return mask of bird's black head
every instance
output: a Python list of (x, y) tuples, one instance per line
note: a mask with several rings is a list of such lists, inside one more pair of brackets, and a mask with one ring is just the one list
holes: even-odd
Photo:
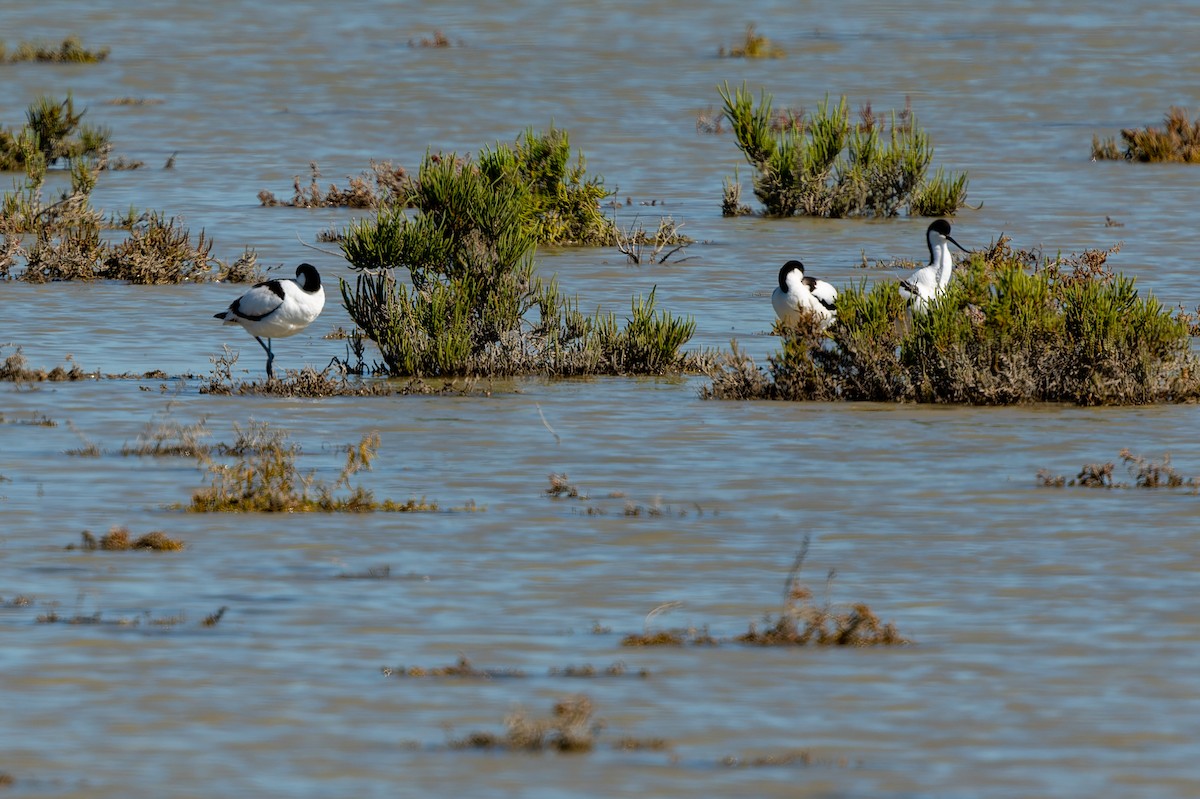
[(780, 269), (778, 276), (778, 285), (783, 292), (788, 292), (787, 278), (790, 273), (798, 270), (803, 278), (804, 272), (804, 266), (799, 260), (788, 260)]
[(951, 233), (951, 225), (946, 219), (937, 219), (929, 225), (927, 233), (936, 233), (942, 236), (949, 237)]
[(302, 263), (297, 267), (296, 272), (297, 282), (300, 287), (309, 293), (314, 292), (321, 288), (321, 279), (316, 267), (308, 263)]

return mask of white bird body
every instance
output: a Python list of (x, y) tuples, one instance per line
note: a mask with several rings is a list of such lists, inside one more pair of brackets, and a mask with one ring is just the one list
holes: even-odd
[(778, 285), (772, 292), (772, 304), (778, 318), (788, 326), (794, 325), (798, 320), (802, 309), (809, 311), (819, 319), (823, 325), (830, 325), (836, 316), (837, 289), (828, 282), (805, 276), (803, 263), (796, 260), (789, 260), (780, 270), (778, 276)]
[(944, 293), (951, 279), (954, 265), (950, 247), (950, 243), (967, 252), (950, 234), (951, 226), (945, 219), (939, 219), (930, 224), (926, 232), (930, 258), (929, 265), (917, 270), (907, 279), (900, 281), (900, 292), (909, 302), (914, 312), (924, 312), (932, 300)]
[(296, 270), (297, 279), (273, 279), (256, 284), (237, 299), (224, 311), (214, 314), (214, 318), (222, 319), (226, 325), (240, 325), (253, 335), (268, 355), (267, 368), (268, 377), (273, 377), (271, 339), (291, 336), (302, 331), (317, 318), (323, 309), (325, 296), (318, 271), (311, 264), (303, 263)]

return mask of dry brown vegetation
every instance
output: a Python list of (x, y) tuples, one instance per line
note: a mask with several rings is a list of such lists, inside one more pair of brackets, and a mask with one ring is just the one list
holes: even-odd
[(594, 747), (596, 735), (603, 725), (593, 719), (593, 704), (587, 696), (577, 695), (562, 699), (554, 704), (551, 716), (546, 718), (531, 717), (522, 707), (515, 710), (505, 719), (506, 730), (504, 734), (476, 732), (450, 742), (451, 747), (462, 749), (499, 749), (530, 752), (551, 751), (566, 753), (590, 752)]
[(403, 380), (357, 379), (351, 376), (366, 372), (361, 363), (356, 367), (347, 366), (347, 361), (335, 358), (328, 367), (319, 371), (308, 365), (298, 370), (285, 370), (284, 376), (259, 380), (244, 380), (233, 377), (233, 369), (240, 356), (226, 345), (223, 353), (210, 357), (214, 367), (205, 384), (200, 387), (200, 393), (221, 396), (265, 396), (315, 399), (339, 396), (378, 397), (401, 395), (438, 395), (459, 396), (488, 391), (479, 387), (479, 382), (472, 378), (427, 380), (415, 377)]
[(262, 206), (286, 206), (303, 208), (340, 207), (375, 209), (389, 203), (407, 204), (407, 198), (412, 188), (412, 180), (404, 168), (389, 161), (376, 162), (372, 159), (369, 170), (347, 178), (348, 184), (346, 188), (340, 188), (334, 183), (323, 189), (320, 184), (321, 174), (318, 165), (310, 161), (310, 177), (308, 185), (302, 185), (301, 178), (296, 176), (293, 183), (293, 197), (289, 200), (279, 200), (272, 192), (265, 190), (259, 191), (258, 198)]
[(351, 486), (351, 478), (360, 471), (369, 470), (380, 445), (378, 433), (367, 434), (355, 445), (346, 446), (346, 462), (337, 479), (332, 482), (318, 480), (313, 471), (301, 472), (297, 464), (299, 447), (288, 442), (286, 433), (263, 423), (252, 422), (245, 430), (235, 427), (239, 437), (233, 446), (221, 445), (217, 450), (238, 459), (233, 463), (219, 462), (205, 453), (198, 453), (197, 460), (208, 469), (209, 484), (194, 492), (187, 510), (194, 512), (410, 512), (438, 510), (437, 504), (413, 498), (402, 503), (391, 500), (376, 501), (372, 492), (361, 486)]
[(21, 347), (16, 347), (13, 353), (8, 356), (0, 366), (0, 381), (20, 383), (49, 381), (54, 382), (76, 381), (86, 379), (93, 379), (98, 376), (94, 373), (86, 373), (76, 364), (71, 362), (68, 355), (69, 368), (57, 365), (51, 370), (29, 368), (27, 360), (22, 353)]
[(1056, 475), (1048, 470), (1040, 470), (1037, 475), (1038, 484), (1047, 487), (1058, 487), (1073, 486), (1110, 489), (1145, 488), (1149, 489), (1164, 488), (1184, 488), (1193, 493), (1200, 493), (1200, 477), (1186, 477), (1172, 466), (1169, 454), (1165, 454), (1161, 460), (1154, 460), (1132, 453), (1128, 448), (1120, 450), (1119, 457), (1133, 481), (1132, 483), (1117, 481), (1115, 477), (1116, 465), (1112, 462), (1085, 464), (1074, 478), (1068, 480), (1064, 475)]
[(113, 526), (108, 533), (98, 537), (85, 529), (81, 534), (82, 541), (81, 545), (69, 544), (66, 549), (81, 549), (87, 551), (119, 551), (142, 550), (165, 552), (182, 550), (185, 546), (181, 540), (171, 538), (163, 531), (156, 531), (134, 538), (126, 526)]
[[(777, 618), (766, 615), (762, 629), (752, 622), (747, 633), (733, 638), (733, 642), (757, 646), (847, 646), (858, 647), (908, 644), (908, 640), (901, 636), (893, 624), (882, 622), (864, 602), (838, 606), (827, 599), (820, 603), (816, 602), (812, 590), (799, 581), (799, 573), (807, 554), (809, 541), (806, 537), (786, 579), (782, 610)], [(723, 642), (711, 636), (706, 628), (651, 630), (625, 636), (621, 645), (630, 647), (699, 645), (714, 646)], [(652, 611), (648, 619), (671, 607), (673, 602)], [(835, 573), (831, 571), (827, 577), (827, 592)]]
[(1200, 119), (1192, 122), (1185, 108), (1171, 106), (1165, 116), (1162, 127), (1149, 126), (1139, 129), (1122, 129), (1121, 134), (1125, 149), (1120, 149), (1112, 137), (1102, 140), (1097, 136), (1093, 136), (1092, 147), (1092, 160), (1116, 160), (1120, 159), (1142, 162), (1153, 162), (1200, 163)]

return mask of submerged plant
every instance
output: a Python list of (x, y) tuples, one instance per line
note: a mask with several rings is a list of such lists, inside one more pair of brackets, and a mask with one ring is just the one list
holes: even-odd
[(1193, 493), (1200, 492), (1200, 477), (1186, 477), (1172, 466), (1169, 453), (1159, 462), (1133, 453), (1127, 448), (1120, 451), (1119, 456), (1133, 480), (1133, 484), (1116, 481), (1114, 477), (1115, 466), (1113, 462), (1101, 464), (1085, 464), (1076, 477), (1068, 481), (1065, 476), (1055, 475), (1047, 470), (1040, 470), (1037, 476), (1039, 485), (1050, 487), (1074, 486), (1111, 489), (1118, 488), (1144, 488), (1148, 489), (1169, 488), (1187, 488)]
[(765, 372), (735, 348), (702, 392), (705, 397), (739, 399), (914, 401), (939, 403), (1010, 404), (1033, 402), (1068, 402), (1083, 405), (1183, 402), (1200, 398), (1200, 360), (1191, 350), (1187, 316), (1164, 307), (1152, 296), (1139, 296), (1132, 278), (1110, 271), (1105, 262), (1113, 250), (1087, 251), (1081, 255), (1029, 263), (1029, 254), (1011, 250), (1002, 237), (987, 253), (976, 253), (960, 267), (945, 293), (923, 313), (909, 314), (893, 279), (845, 287), (839, 294), (837, 321), (826, 330), (802, 320), (796, 327), (782, 330), (784, 350), (771, 356)]
[[(900, 635), (892, 623), (882, 623), (865, 603), (857, 603), (844, 607), (831, 604), (828, 600), (820, 604), (815, 603), (813, 592), (799, 580), (799, 574), (807, 554), (808, 542), (806, 538), (794, 561), (785, 583), (783, 607), (777, 618), (765, 617), (763, 630), (752, 623), (748, 632), (737, 638), (738, 642), (760, 646), (851, 646), (856, 647), (905, 644), (910, 643)], [(835, 573), (831, 570), (827, 577), (827, 587), (832, 581)]]
[(1124, 149), (1119, 149), (1114, 139), (1093, 136), (1092, 147), (1092, 160), (1120, 159), (1142, 162), (1161, 162), (1200, 163), (1200, 119), (1190, 120), (1187, 110), (1173, 105), (1165, 115), (1161, 129), (1150, 126), (1139, 129), (1122, 129), (1121, 133)]
[(21, 42), (13, 53), (9, 54), (4, 46), (0, 43), (0, 61), (17, 62), (32, 61), (66, 63), (97, 63), (106, 59), (111, 50), (107, 47), (96, 50), (90, 50), (84, 47), (78, 36), (68, 36), (57, 46), (31, 42)]
[(52, 382), (67, 382), (95, 378), (95, 374), (85, 372), (67, 356), (69, 367), (57, 366), (48, 371), (41, 369), (32, 369), (28, 367), (28, 362), (22, 352), (22, 348), (18, 346), (0, 365), (0, 382), (5, 381), (18, 383), (47, 381)]
[[(757, 102), (745, 86), (733, 90), (726, 84), (719, 88), (724, 110), (744, 157), (754, 169), (753, 188), (767, 215), (785, 217), (796, 215), (828, 217), (869, 216), (896, 216), (903, 207), (912, 215), (950, 216), (966, 204), (967, 175), (948, 175), (940, 169), (930, 178), (925, 176), (934, 154), (929, 137), (917, 124), (908, 108), (898, 116), (893, 112), (889, 127), (866, 106), (860, 124), (852, 124), (845, 96), (834, 106), (826, 97), (814, 113), (786, 127), (775, 124), (771, 96), (763, 90)], [(723, 204), (727, 215), (739, 208), (737, 198), (727, 184)]]
[[(108, 533), (98, 538), (87, 530), (81, 533), (82, 543), (78, 548), (88, 551), (121, 551), (138, 550), (163, 551), (178, 551), (184, 548), (183, 541), (171, 538), (163, 531), (154, 531), (134, 539), (127, 527), (113, 526)], [(66, 549), (75, 549), (77, 545), (71, 544)]]
[(774, 46), (766, 36), (757, 33), (755, 24), (751, 23), (747, 25), (743, 42), (739, 45), (732, 46), (727, 50), (723, 45), (719, 50), (720, 57), (741, 58), (781, 58), (786, 57), (786, 52), (781, 48)]
[(404, 512), (437, 510), (437, 505), (414, 499), (399, 503), (389, 500), (377, 501), (371, 492), (361, 486), (351, 487), (351, 478), (360, 471), (369, 470), (381, 442), (378, 433), (367, 434), (355, 445), (347, 446), (347, 458), (338, 478), (331, 483), (318, 480), (313, 472), (302, 472), (296, 462), (300, 448), (288, 443), (286, 434), (265, 424), (252, 423), (245, 431), (238, 430), (238, 440), (234, 445), (219, 448), (238, 459), (235, 463), (220, 462), (204, 453), (197, 453), (197, 460), (208, 469), (209, 485), (195, 491), (187, 509), (194, 512), (368, 512), (377, 511)]
[(462, 739), (453, 740), (450, 745), (455, 748), (504, 749), (514, 751), (555, 751), (565, 753), (589, 752), (594, 748), (596, 735), (601, 725), (593, 720), (593, 707), (590, 699), (582, 694), (565, 698), (556, 702), (551, 716), (547, 718), (532, 717), (522, 708), (515, 709), (505, 721), (506, 731), (503, 735), (475, 732)]

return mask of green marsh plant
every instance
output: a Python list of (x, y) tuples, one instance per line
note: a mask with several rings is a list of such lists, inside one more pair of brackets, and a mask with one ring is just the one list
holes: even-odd
[(765, 371), (734, 347), (702, 393), (704, 397), (798, 400), (861, 400), (995, 405), (1061, 401), (1082, 405), (1126, 405), (1200, 400), (1200, 360), (1192, 351), (1188, 315), (1162, 306), (1153, 296), (1140, 296), (1132, 278), (1111, 271), (1105, 261), (1116, 248), (1028, 263), (1028, 253), (1013, 251), (1002, 236), (987, 252), (977, 253), (958, 268), (947, 290), (924, 314), (909, 314), (893, 279), (847, 286), (839, 294), (837, 321), (825, 331), (809, 319), (790, 329), (779, 328), (784, 349), (771, 356)]
[(679, 372), (691, 362), (681, 349), (694, 332), (694, 322), (655, 309), (655, 293), (634, 299), (623, 327), (613, 313), (588, 316), (580, 311), (577, 300), (560, 293), (556, 279), (545, 280), (536, 274), (534, 256), (539, 242), (615, 242), (614, 224), (600, 213), (597, 200), (608, 195), (599, 182), (582, 180), (582, 166), (569, 167), (570, 150), (565, 134), (554, 130), (540, 137), (528, 131), (516, 145), (483, 150), (478, 159), (437, 154), (426, 156), (406, 202), (381, 208), (375, 216), (352, 222), (340, 244), (344, 256), (358, 276), (354, 284), (341, 280), (342, 301), (355, 325), (378, 346), (389, 373), (394, 376), (493, 376), (537, 373), (563, 376), (585, 374), (657, 374)]
[[(772, 96), (762, 90), (757, 100), (745, 85), (732, 90), (727, 83), (718, 88), (727, 118), (743, 155), (754, 170), (753, 189), (767, 216), (787, 217), (797, 215), (828, 217), (874, 216), (892, 217), (905, 208), (910, 215), (951, 216), (966, 204), (967, 178), (965, 174), (948, 174), (940, 168), (931, 178), (926, 174), (933, 158), (933, 147), (927, 134), (917, 125), (910, 108), (890, 115), (890, 126), (866, 105), (857, 124), (852, 122), (845, 96), (833, 103), (827, 98), (818, 104), (816, 112), (786, 126), (778, 125), (772, 109)], [(725, 214), (737, 213), (741, 203), (727, 181), (722, 206)]]

